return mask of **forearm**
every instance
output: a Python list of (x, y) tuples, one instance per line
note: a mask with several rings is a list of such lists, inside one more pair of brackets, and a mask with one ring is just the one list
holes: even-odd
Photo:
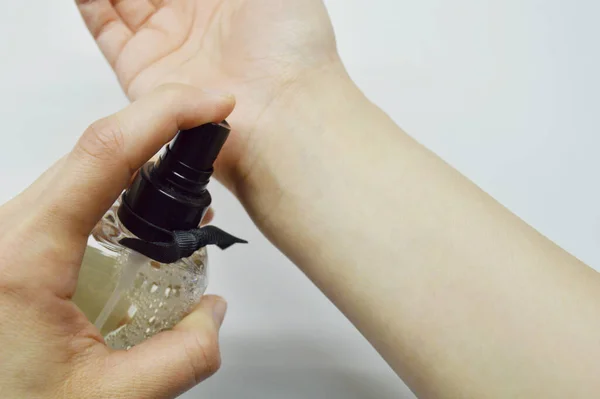
[(596, 334), (600, 327), (600, 284), (598, 274), (552, 244), (403, 132), (343, 77), (329, 78), (325, 81), (313, 80), (308, 89), (286, 96), (279, 111), (268, 124), (280, 132), (269, 146), (277, 149), (277, 156), (263, 159), (242, 187), (240, 197), (265, 234), (321, 288), (374, 345), (406, 382), (423, 397), (587, 397), (600, 390), (600, 344)]

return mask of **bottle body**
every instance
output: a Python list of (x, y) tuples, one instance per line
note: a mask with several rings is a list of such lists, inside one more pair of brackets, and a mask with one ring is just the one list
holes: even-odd
[(117, 214), (120, 201), (117, 201), (99, 222), (90, 236), (80, 272), (76, 293), (73, 299), (75, 303), (100, 330), (106, 341), (107, 345), (114, 349), (127, 349), (140, 343), (158, 333), (171, 328), (181, 320), (200, 300), (208, 285), (208, 261), (206, 248), (200, 249), (189, 257), (170, 264), (163, 264), (122, 246), (119, 242), (123, 237), (136, 238), (121, 223)]

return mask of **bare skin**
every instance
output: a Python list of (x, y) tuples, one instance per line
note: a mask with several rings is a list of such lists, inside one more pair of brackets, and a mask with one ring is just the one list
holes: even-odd
[(219, 177), (231, 187), (237, 182), (233, 175), (245, 175), (263, 154), (260, 148), (270, 140), (263, 127), (269, 124), (279, 98), (287, 92), (295, 90), (298, 81), (303, 77), (321, 69), (340, 68), (333, 32), (325, 7), (320, 0), (290, 0), (285, 2), (270, 0), (173, 0), (169, 1), (155, 0), (78, 0), (80, 11), (98, 45), (112, 66), (126, 94), (133, 100), (164, 83), (177, 82), (234, 94), (239, 105), (229, 119), (235, 129), (218, 169)]
[(126, 352), (112, 351), (106, 346), (100, 333), (71, 300), (76, 289), (78, 273), (89, 233), (97, 221), (127, 185), (133, 173), (181, 128), (188, 128), (226, 117), (233, 107), (233, 98), (213, 95), (194, 88), (177, 85), (162, 87), (118, 113), (95, 123), (83, 134), (74, 149), (16, 198), (0, 207), (0, 354), (0, 397), (8, 399), (87, 398), (91, 399), (118, 398), (161, 399), (173, 398), (214, 373), (220, 366), (218, 332), (226, 311), (226, 301), (216, 296), (206, 296), (194, 311), (172, 330), (161, 334)]
[[(144, 0), (124, 0), (111, 9), (108, 0), (79, 5), (84, 16), (129, 96), (133, 98), (162, 81), (180, 81), (232, 91), (237, 96), (238, 108), (231, 118), (237, 138), (220, 160), (220, 177), (238, 196), (263, 232), (289, 256), (349, 317), (405, 381), (422, 397), (559, 397), (589, 397), (600, 391), (600, 345), (595, 333), (600, 327), (600, 280), (597, 273), (545, 239), (408, 136), (362, 94), (349, 79), (337, 56), (330, 23), (320, 0), (232, 0), (226, 1), (174, 0), (160, 4), (156, 11)], [(139, 20), (149, 21), (139, 28)]]
[[(344, 71), (336, 52), (330, 23), (320, 0), (221, 0), (173, 0), (169, 1), (123, 0), (114, 6), (109, 0), (90, 0), (78, 3), (85, 20), (116, 72), (123, 87), (132, 100), (152, 91), (160, 84), (171, 81), (234, 92), (239, 105), (229, 119), (235, 128), (233, 139), (219, 160), (219, 176), (238, 197), (263, 232), (347, 315), (392, 367), (421, 398), (592, 398), (600, 393), (600, 344), (596, 334), (600, 327), (600, 275), (546, 239), (398, 128), (382, 111), (364, 97)], [(118, 392), (123, 397), (138, 397), (122, 379), (118, 391), (105, 376), (110, 370), (78, 366), (72, 370), (98, 371), (84, 377), (102, 392)], [(143, 153), (124, 152), (136, 157), (137, 162), (119, 165), (126, 172), (169, 138), (161, 130), (148, 130)], [(117, 186), (103, 191), (92, 185), (104, 200), (76, 218), (93, 222), (118, 194)], [(186, 384), (169, 385), (174, 379), (163, 378), (153, 397), (174, 397)], [(204, 337), (217, 327), (209, 322), (186, 330)], [(128, 370), (145, 379), (156, 375), (132, 362)], [(28, 248), (14, 237), (7, 248), (29, 255)], [(51, 391), (20, 391), (22, 397), (53, 397)], [(177, 98), (169, 103), (177, 109), (193, 102), (193, 98)], [(0, 339), (19, 349), (31, 341), (11, 341), (13, 333)], [(205, 377), (212, 368), (203, 363), (195, 369), (198, 377)], [(225, 117), (227, 107), (218, 102), (206, 105), (206, 111), (220, 109)], [(104, 142), (113, 143), (115, 129), (107, 129)], [(72, 374), (42, 374), (57, 381)], [(43, 363), (45, 346), (33, 356)], [(3, 213), (8, 218), (17, 206), (13, 203)], [(134, 120), (143, 120), (151, 110), (141, 111)], [(78, 232), (82, 238), (89, 230), (79, 225)], [(214, 360), (216, 345), (199, 346), (210, 349)], [(42, 328), (35, 342), (45, 342)], [(63, 222), (62, 229), (69, 232), (74, 226)], [(5, 293), (0, 304), (13, 303)], [(133, 147), (115, 146), (110, 153)], [(32, 309), (42, 308), (43, 302), (36, 301)], [(19, 330), (23, 325), (15, 325), (7, 332)], [(41, 213), (42, 221), (54, 213)], [(117, 168), (107, 159), (105, 167)], [(16, 364), (17, 374), (26, 366)], [(42, 242), (52, 235), (39, 235)], [(99, 183), (103, 176), (91, 175)]]

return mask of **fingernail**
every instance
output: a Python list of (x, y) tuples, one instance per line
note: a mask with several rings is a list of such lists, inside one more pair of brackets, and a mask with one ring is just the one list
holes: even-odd
[(222, 324), (224, 320), (227, 309), (227, 304), (225, 301), (220, 299), (221, 300), (217, 300), (213, 308), (213, 318), (215, 323), (220, 327)]

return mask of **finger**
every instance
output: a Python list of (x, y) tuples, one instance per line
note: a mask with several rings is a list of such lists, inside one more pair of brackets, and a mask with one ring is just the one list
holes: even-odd
[(220, 366), (220, 357), (218, 341), (218, 333), (226, 312), (226, 302), (218, 296), (205, 296), (197, 308), (171, 331), (163, 332), (144, 343), (126, 352), (116, 352), (110, 355), (110, 368), (107, 377), (115, 391), (111, 397), (174, 398), (214, 374)]
[(148, 0), (121, 0), (119, 1), (115, 1), (115, 9), (121, 18), (131, 31), (136, 32), (141, 27), (156, 13), (158, 9), (152, 1)]
[(231, 96), (209, 93), (185, 85), (168, 85), (160, 88), (148, 96), (134, 103), (119, 113), (94, 123), (81, 137), (73, 150), (66, 159), (60, 174), (53, 179), (52, 189), (47, 191), (41, 201), (41, 215), (50, 215), (46, 228), (54, 228), (53, 233), (62, 237), (75, 238), (87, 236), (96, 223), (117, 198), (124, 188), (128, 185), (133, 174), (181, 129), (187, 129), (211, 122), (221, 121), (232, 111), (234, 101)]
[(118, 13), (112, 4), (111, 0), (76, 0), (80, 12), (90, 32), (98, 44), (101, 50), (111, 65), (114, 66), (117, 58), (128, 41), (133, 37), (133, 33)]
[(202, 220), (201, 225), (206, 225), (211, 223), (214, 218), (214, 210), (211, 206), (211, 208), (209, 208), (206, 214)]

